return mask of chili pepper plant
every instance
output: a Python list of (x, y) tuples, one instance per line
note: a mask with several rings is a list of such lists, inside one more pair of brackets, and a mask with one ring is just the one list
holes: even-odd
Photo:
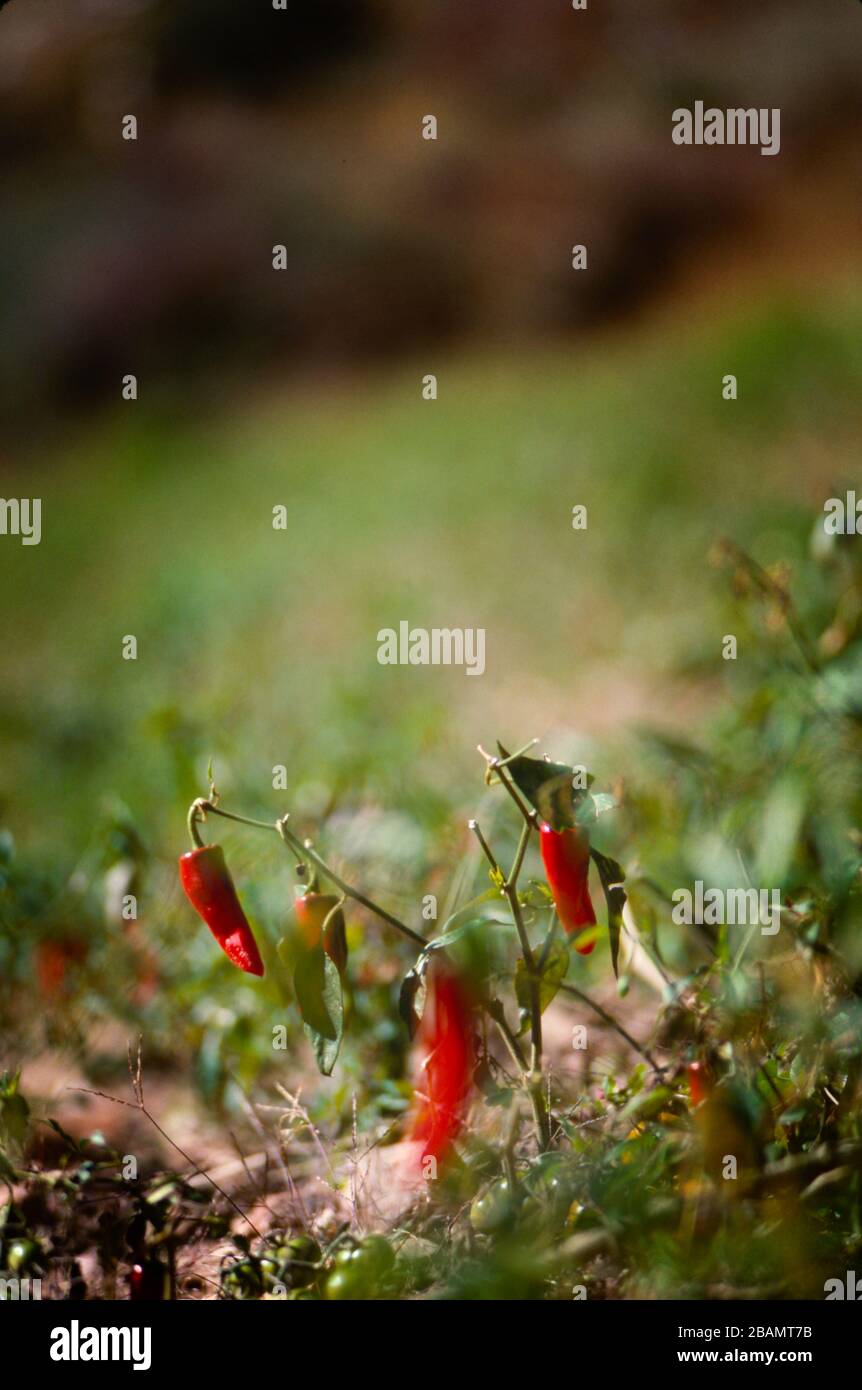
[[(183, 1175), (156, 1167), (124, 1182), (120, 1149), (36, 1122), (17, 1073), (0, 1077), (0, 1174), (12, 1195), (0, 1212), (0, 1256), (58, 1288), (132, 1297), (313, 1298), (819, 1298), (862, 1259), (862, 714), (862, 562), (848, 537), (810, 550), (800, 539), (791, 572), (723, 544), (713, 558), (731, 574), (726, 624), (753, 655), (725, 672), (724, 698), (700, 737), (653, 729), (600, 750), (602, 781), (574, 761), (550, 761), (535, 748), (480, 750), (476, 781), (481, 810), (434, 860), (430, 887), (450, 898), (437, 917), (424, 911), (427, 868), (419, 869), (396, 903), (341, 860), (334, 817), (248, 817), (210, 788), (188, 808), (189, 838), (166, 939), (183, 947), (149, 959), (123, 926), (99, 939), (94, 908), (30, 877), (10, 843), (0, 840), (4, 911), (14, 947), (38, 905), (41, 930), (32, 946), (52, 1028), (80, 999), (79, 980), (97, 1001), (124, 970), (133, 990), (124, 1019), (183, 1038), (203, 1077), (214, 1039), (233, 1069), (234, 1113), (203, 1089), (211, 1113), (233, 1127), (244, 1106), (278, 1187), (267, 1223), (260, 1220), (255, 1175), (244, 1170), (230, 1183), (200, 1169), (144, 1100), (142, 1062), (132, 1066), (134, 1105), (178, 1153)], [(776, 889), (781, 904), (771, 924), (680, 919), (679, 896), (700, 883)], [(113, 816), (108, 877), (124, 890), (156, 871), (128, 817)], [(265, 1052), (269, 1027), (283, 1024), (292, 1043), (301, 1026), (323, 1079), (313, 1090), (300, 1047)], [(260, 897), (261, 860), (243, 856), (238, 840), (272, 847), (273, 894)], [(363, 1162), (379, 1159), (387, 1210), (365, 1198)], [(197, 997), (185, 979), (211, 946), (213, 974)], [(192, 938), (194, 910), (210, 932)], [(218, 1258), (201, 1264), (206, 1241)]]
[[(481, 1014), (499, 1036), (514, 1066), (531, 1110), (538, 1152), (545, 1152), (552, 1141), (543, 1074), (542, 1013), (563, 983), (570, 945), (585, 955), (594, 950), (596, 922), (588, 881), (590, 862), (594, 861), (606, 900), (611, 956), (616, 971), (625, 894), (621, 866), (589, 845), (589, 826), (615, 803), (609, 794), (593, 794), (585, 770), (529, 756), (526, 748), (511, 756), (501, 745), (494, 756), (479, 748), (486, 764), (485, 781), (507, 792), (521, 828), (512, 864), (503, 870), (476, 819), (468, 823), (488, 861), (491, 886), (454, 914), (428, 939), (339, 876), (309, 841), (297, 838), (284, 815), (270, 824), (225, 809), (215, 789), (191, 805), (187, 818), (193, 847), (179, 859), (180, 881), (190, 902), (234, 965), (252, 975), (262, 976), (265, 968), (219, 844), (203, 844), (199, 825), (212, 816), (277, 833), (295, 860), (298, 888), (294, 909), (297, 931), (279, 944), (279, 958), (292, 969), (292, 984), (300, 1013), (322, 1074), (330, 1076), (337, 1061), (344, 1030), (343, 988), (348, 966), (343, 907), (352, 898), (420, 950), (416, 962), (403, 979), (399, 1011), (412, 1039), (419, 1031), (425, 1039), (427, 1088), (417, 1133), (425, 1133), (434, 1171), (459, 1131), (476, 1064), (472, 1036)], [(459, 974), (446, 953), (476, 927), (510, 932), (518, 952), (509, 1002), (472, 971)], [(524, 888), (519, 882), (532, 835), (539, 839), (548, 884)], [(495, 899), (506, 906), (509, 920), (489, 919), (486, 909)], [(427, 1001), (434, 1025), (420, 1029)], [(319, 880), (331, 885), (338, 893), (319, 892)]]
[[(417, 951), (400, 988), (400, 1015), (422, 1062), (408, 1114), (394, 1129), (412, 1152), (417, 1185), (396, 1226), (398, 1260), (374, 1279), (354, 1278), (364, 1259), (348, 1233), (342, 1254), (324, 1253), (316, 1289), (337, 1298), (430, 1288), (445, 1297), (818, 1296), (826, 1280), (862, 1250), (861, 1009), (859, 719), (850, 679), (862, 653), (862, 571), (846, 547), (817, 555), (804, 609), (796, 608), (785, 569), (766, 570), (735, 546), (723, 545), (713, 558), (732, 570), (736, 622), (760, 650), (710, 745), (648, 734), (637, 775), (620, 795), (598, 790), (585, 768), (498, 745), (493, 754), (482, 749), (485, 779), (506, 807), (492, 837), (476, 819), (468, 825), (487, 867), (488, 884), (426, 935), (355, 887), (282, 817), (261, 827), (278, 835), (296, 861), (297, 931), (278, 953), (292, 968), (296, 1000), (322, 1072), (337, 1068), (350, 970), (342, 923), (357, 903)], [(716, 846), (731, 846), (743, 884), (767, 875), (780, 890), (781, 906), (772, 926), (706, 919), (686, 927), (674, 911), (680, 888), (701, 876), (720, 883), (723, 860)], [(571, 1003), (576, 1033), (596, 1017), (636, 1059), (630, 1070), (587, 1063), (578, 1085), (552, 1065), (543, 1034), (546, 1011), (560, 997)], [(586, 960), (625, 996), (634, 980), (652, 992), (646, 1027), (623, 1023), (586, 986)], [(189, 823), (237, 815), (212, 795), (193, 804)], [(627, 868), (592, 842), (606, 824), (626, 850)], [(505, 826), (509, 856), (494, 846)], [(593, 892), (605, 900), (598, 921)]]

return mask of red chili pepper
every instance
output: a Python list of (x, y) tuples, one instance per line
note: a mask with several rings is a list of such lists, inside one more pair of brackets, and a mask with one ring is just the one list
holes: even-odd
[(66, 979), (69, 968), (81, 964), (86, 960), (87, 952), (86, 943), (69, 939), (40, 941), (36, 947), (35, 956), (35, 970), (40, 990), (45, 1000), (54, 1000), (66, 993)]
[(421, 1079), (417, 1087), (417, 1105), (409, 1138), (421, 1144), (420, 1162), (431, 1156), (437, 1164), (445, 1159), (463, 1126), (464, 1113), (475, 1066), (472, 1011), (464, 986), (452, 970), (441, 962), (435, 962), (429, 973), (427, 999), (418, 1034), (418, 1045), (424, 1057)]
[(264, 975), (264, 967), (253, 935), (237, 896), (233, 881), (227, 868), (222, 847), (214, 844), (196, 848), (182, 855), (179, 860), (180, 879), (185, 893), (195, 910), (207, 924), (218, 943), (232, 962), (241, 969), (256, 976)]
[(695, 1061), (688, 1065), (687, 1072), (690, 1098), (693, 1106), (701, 1104), (712, 1091), (712, 1080), (710, 1068), (701, 1062)]
[[(541, 853), (549, 887), (562, 925), (568, 934), (575, 934), (597, 922), (589, 893), (588, 876), (590, 858), (588, 834), (578, 827), (556, 831), (546, 823), (540, 826)], [(595, 941), (577, 947), (579, 953), (586, 955), (594, 949)]]
[(142, 1262), (133, 1264), (129, 1276), (129, 1301), (160, 1301), (165, 1299), (165, 1269), (158, 1260), (147, 1259)]
[(297, 920), (302, 930), (305, 945), (311, 950), (320, 943), (321, 933), (328, 916), (330, 920), (323, 937), (323, 949), (343, 975), (347, 962), (347, 950), (344, 915), (338, 906), (340, 900), (336, 896), (307, 891), (295, 901)]

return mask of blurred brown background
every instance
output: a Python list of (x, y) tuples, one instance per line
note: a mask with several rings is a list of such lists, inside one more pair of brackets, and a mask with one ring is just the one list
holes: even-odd
[[(862, 91), (859, 79), (859, 4), (852, 0), (616, 0), (573, 13), (567, 0), (290, 0), (287, 13), (258, 0), (14, 0), (0, 15), (0, 198), (2, 202), (3, 410), (23, 434), (55, 413), (116, 397), (119, 372), (135, 371), (177, 405), (270, 368), (334, 368), (471, 336), (500, 341), (595, 328), (653, 305), (689, 274), (732, 286), (747, 257), (794, 261), (802, 277), (822, 278), (856, 254)], [(719, 105), (782, 107), (782, 154), (766, 160), (748, 148), (679, 149), (670, 142), (670, 112), (699, 99)], [(589, 245), (590, 274), (571, 272), (572, 243)], [(121, 140), (121, 119), (130, 112), (139, 119), (137, 144)], [(289, 270), (273, 275), (270, 248), (286, 244)], [(419, 138), (424, 114), (438, 117), (439, 140)]]

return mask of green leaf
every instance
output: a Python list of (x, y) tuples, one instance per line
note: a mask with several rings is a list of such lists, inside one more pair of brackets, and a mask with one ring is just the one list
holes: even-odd
[(427, 942), (418, 956), (415, 964), (403, 980), (399, 996), (399, 1013), (407, 1028), (409, 1037), (414, 1037), (423, 1013), (426, 995), (425, 976), (431, 956), (438, 951), (443, 950), (463, 937), (474, 927), (497, 925), (508, 927), (512, 924), (477, 914), (476, 908), (490, 901), (499, 901), (500, 893), (495, 886), (478, 895), (449, 916), (445, 921), (440, 935)]
[[(560, 941), (551, 945), (541, 972), (539, 986), (539, 998), (540, 1010), (542, 1014), (556, 995), (569, 967), (569, 951), (567, 946)], [(531, 1009), (530, 990), (530, 979), (523, 960), (519, 959), (515, 974), (515, 987), (517, 1002), (523, 1010)]]
[(499, 1107), (508, 1110), (511, 1106), (515, 1093), (512, 1088), (504, 1087), (494, 1087), (488, 1089), (485, 1093), (485, 1104), (491, 1107)]
[(573, 767), (521, 755), (514, 758), (506, 764), (507, 771), (518, 789), (544, 820), (557, 831), (575, 826), (575, 810), (587, 793), (575, 789), (573, 783), (575, 772)]
[(483, 904), (490, 901), (500, 901), (500, 892), (495, 886), (484, 891), (469, 901), (450, 915), (443, 924), (440, 936), (433, 939), (429, 946), (441, 941), (452, 930), (463, 922), (468, 926), (475, 920), (477, 915), (475, 910)]
[(581, 799), (575, 809), (575, 820), (578, 826), (584, 827), (592, 824), (602, 815), (616, 808), (617, 804), (616, 799), (608, 793), (596, 793), (588, 792), (581, 795)]
[(622, 924), (622, 913), (626, 900), (626, 893), (622, 886), (625, 878), (624, 872), (618, 862), (603, 855), (592, 847), (590, 852), (597, 867), (606, 901), (608, 913), (608, 927), (611, 950), (612, 963), (615, 976), (618, 975), (619, 944)]
[(197, 1083), (207, 1101), (213, 1103), (217, 1101), (226, 1081), (224, 1061), (221, 1051), (222, 1034), (214, 1027), (210, 1027), (205, 1030), (200, 1043), (196, 1063)]
[(4, 1073), (0, 1078), (0, 1143), (13, 1144), (19, 1148), (24, 1145), (29, 1127), (30, 1107), (20, 1090), (20, 1070), (15, 1073)]
[(539, 880), (531, 878), (527, 882), (526, 887), (518, 892), (519, 900), (523, 908), (535, 910), (544, 910), (553, 905), (553, 899), (547, 884)]
[(342, 983), (338, 969), (319, 944), (300, 953), (294, 973), (294, 987), (306, 1034), (311, 1042), (319, 1069), (323, 1075), (331, 1075), (341, 1047), (344, 1017)]
[(450, 930), (435, 938), (427, 943), (420, 955), (420, 960), (453, 944), (468, 933), (474, 926), (495, 925), (511, 925), (492, 919), (474, 915)]
[(637, 1120), (641, 1121), (653, 1118), (670, 1106), (673, 1100), (673, 1091), (669, 1087), (660, 1085), (647, 1092), (641, 1093), (628, 1102), (620, 1113), (621, 1119), (628, 1121)]

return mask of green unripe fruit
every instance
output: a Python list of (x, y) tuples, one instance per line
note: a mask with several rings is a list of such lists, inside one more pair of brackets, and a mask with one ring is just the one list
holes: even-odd
[(470, 1220), (474, 1230), (480, 1234), (491, 1234), (501, 1231), (511, 1223), (515, 1214), (515, 1205), (507, 1179), (500, 1179), (489, 1187), (483, 1195), (475, 1199), (470, 1210)]
[(7, 1251), (6, 1258), (6, 1263), (10, 1271), (17, 1272), (23, 1272), (31, 1267), (39, 1253), (39, 1247), (34, 1241), (27, 1239), (22, 1239), (12, 1242)]

